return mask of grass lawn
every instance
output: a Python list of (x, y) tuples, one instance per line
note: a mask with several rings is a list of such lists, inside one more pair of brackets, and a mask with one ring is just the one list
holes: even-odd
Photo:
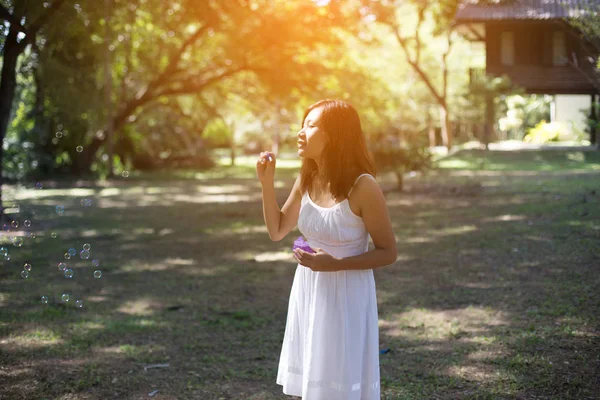
[[(5, 232), (1, 238), (11, 257), (0, 264), (0, 399), (287, 399), (275, 381), (291, 283), (296, 266), (290, 252), (297, 230), (280, 242), (270, 242), (263, 222), (260, 190), (250, 158), (234, 168), (219, 167), (207, 172), (182, 171), (175, 174), (136, 175), (107, 184), (80, 182), (46, 184), (42, 190), (8, 187), (6, 205), (18, 205), (19, 236), (35, 231), (36, 239), (25, 236), (22, 247), (14, 247)], [(405, 193), (394, 192), (392, 176), (381, 176), (398, 244), (398, 261), (393, 265), (375, 270), (379, 305), (380, 347), (391, 350), (380, 356), (382, 399), (598, 399), (600, 386), (600, 154), (574, 151), (481, 152), (464, 151), (440, 162), (440, 169), (407, 180)], [(277, 193), (281, 206), (288, 195), (298, 164), (288, 160), (277, 171)], [(89, 260), (63, 258), (70, 247), (80, 252), (85, 243), (91, 244)], [(56, 265), (63, 260), (75, 271), (72, 279), (66, 279)], [(29, 278), (20, 277), (25, 261), (32, 264)], [(57, 215), (55, 205), (64, 205), (64, 215)], [(95, 269), (103, 271), (100, 280), (92, 276)], [(90, 207), (81, 206), (84, 199), (92, 199)], [(83, 300), (83, 308), (75, 307), (75, 300)], [(71, 295), (68, 302), (62, 301), (62, 293)], [(40, 296), (48, 296), (48, 304), (42, 304)], [(33, 221), (31, 227), (23, 227), (26, 219)]]

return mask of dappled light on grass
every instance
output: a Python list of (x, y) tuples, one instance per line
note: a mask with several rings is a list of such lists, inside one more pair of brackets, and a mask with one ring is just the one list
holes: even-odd
[(462, 225), (464, 226), (451, 227), (435, 229), (430, 230), (428, 234), (439, 237), (444, 236), (449, 236), (465, 234), (479, 230), (476, 226), (472, 225)]
[(293, 257), (291, 250), (290, 251), (272, 252), (265, 252), (255, 255), (253, 259), (259, 263), (266, 262), (287, 261), (293, 263), (297, 263)]
[(244, 185), (225, 184), (223, 185), (199, 185), (195, 188), (199, 193), (204, 194), (212, 195), (217, 194), (227, 194), (244, 192), (248, 192), (248, 187)]
[(500, 215), (496, 216), (483, 218), (481, 221), (484, 222), (497, 222), (516, 221), (521, 221), (527, 219), (527, 216), (523, 215), (519, 215), (503, 214), (505, 215)]
[(455, 339), (459, 336), (462, 341), (479, 341), (481, 335), (488, 336), (490, 327), (508, 325), (509, 316), (505, 312), (485, 307), (470, 306), (465, 308), (440, 311), (409, 307), (405, 312), (390, 315), (387, 320), (380, 320), (379, 325), (383, 334), (394, 337), (401, 337), (410, 341), (429, 340), (440, 340)]
[(164, 306), (162, 302), (159, 302), (150, 298), (146, 298), (144, 299), (137, 299), (125, 302), (117, 308), (117, 311), (126, 314), (130, 315), (145, 316), (153, 315), (157, 310), (163, 308)]
[(0, 341), (0, 344), (4, 345), (8, 345), (7, 352), (11, 349), (18, 350), (18, 348), (29, 349), (36, 349), (63, 344), (65, 341), (57, 332), (51, 329), (42, 327), (36, 327), (28, 330), (19, 335), (11, 336)]

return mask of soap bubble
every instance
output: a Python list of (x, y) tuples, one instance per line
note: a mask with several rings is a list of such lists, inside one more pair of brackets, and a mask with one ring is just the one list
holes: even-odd
[(37, 182), (35, 186), (36, 186), (37, 189), (41, 189), (43, 188), (43, 184), (41, 182)]
[(94, 278), (99, 279), (102, 277), (102, 272), (100, 270), (96, 270), (95, 272), (94, 270)]
[(31, 264), (27, 262), (27, 263), (24, 264), (24, 270), (29, 271), (31, 271), (32, 267), (32, 265)]
[(70, 295), (66, 293), (63, 293), (61, 297), (61, 300), (66, 303), (67, 301), (68, 303), (70, 299)]
[(67, 264), (63, 262), (59, 262), (61, 263), (58, 263), (58, 268), (60, 271), (64, 271), (67, 267)]
[(92, 265), (95, 267), (98, 267), (100, 264), (99, 260), (96, 260), (96, 259), (92, 261)]
[(31, 221), (29, 220), (25, 220), (24, 222), (24, 226), (27, 227), (31, 227)]
[(48, 302), (48, 297), (46, 296), (41, 296), (41, 303), (43, 304), (47, 304)]
[(15, 229), (17, 229), (19, 225), (18, 221), (14, 220), (11, 223), (11, 227)]
[(36, 237), (36, 236), (35, 232), (30, 232), (30, 238), (35, 239)]
[(17, 247), (21, 247), (23, 243), (23, 239), (20, 237), (15, 237), (13, 241), (14, 246)]
[(76, 149), (77, 152), (79, 153), (83, 152), (83, 146), (77, 146)]
[(90, 255), (90, 252), (86, 250), (82, 250), (80, 253), (80, 258), (85, 260), (89, 259)]
[(11, 208), (13, 208), (17, 214), (18, 213), (20, 212), (20, 206), (17, 204), (13, 204)]
[(10, 225), (5, 223), (2, 228), (4, 231), (9, 232), (11, 228)]
[(12, 257), (8, 254), (4, 256), (5, 260), (9, 261), (11, 258)]
[(129, 171), (125, 170), (122, 172), (122, 176), (125, 178), (129, 177)]
[(83, 250), (89, 251), (91, 249), (91, 245), (87, 243), (83, 245)]
[(77, 308), (83, 308), (83, 300), (77, 300), (76, 303), (75, 302)]
[(0, 247), (0, 255), (5, 256), (8, 254), (8, 250), (7, 248), (3, 246), (4, 247)]
[(92, 204), (92, 199), (82, 199), (80, 202), (83, 207), (90, 207)]
[(57, 214), (59, 215), (63, 215), (64, 213), (64, 206), (60, 205), (57, 205), (55, 209)]
[(53, 239), (57, 238), (57, 233), (56, 232), (52, 232), (51, 235), (51, 236)]
[(64, 257), (66, 260), (70, 260), (71, 259), (71, 255), (68, 253), (66, 253), (65, 252)]
[(27, 279), (29, 276), (30, 275), (28, 271), (24, 270), (20, 272), (22, 273), (21, 274), (22, 278)]
[(58, 130), (55, 134), (56, 138), (60, 138), (59, 139), (63, 136), (63, 133), (59, 131)]
[(68, 254), (71, 256), (75, 256), (77, 254), (77, 250), (74, 248), (69, 248), (68, 250)]
[(68, 268), (64, 270), (64, 276), (69, 279), (73, 277), (74, 273), (74, 271), (72, 269)]

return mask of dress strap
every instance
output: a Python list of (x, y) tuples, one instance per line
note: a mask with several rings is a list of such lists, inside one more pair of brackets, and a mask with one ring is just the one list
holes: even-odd
[(353, 184), (353, 185), (350, 190), (348, 194), (348, 198), (349, 197), (356, 184), (361, 177), (367, 175), (372, 177), (372, 175), (366, 173), (358, 176)]

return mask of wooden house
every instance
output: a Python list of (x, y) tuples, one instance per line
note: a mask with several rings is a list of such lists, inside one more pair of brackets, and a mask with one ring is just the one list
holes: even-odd
[[(496, 76), (506, 75), (515, 84), (525, 89), (529, 93), (559, 95), (584, 95), (589, 96), (590, 117), (596, 118), (592, 105), (600, 100), (600, 75), (596, 64), (600, 51), (600, 43), (595, 43), (571, 25), (569, 19), (589, 12), (590, 7), (600, 11), (600, 0), (501, 0), (495, 3), (488, 0), (487, 2), (465, 3), (458, 9), (455, 20), (456, 30), (469, 40), (484, 42), (486, 51), (486, 74)], [(595, 142), (596, 134), (592, 131), (592, 142)]]

